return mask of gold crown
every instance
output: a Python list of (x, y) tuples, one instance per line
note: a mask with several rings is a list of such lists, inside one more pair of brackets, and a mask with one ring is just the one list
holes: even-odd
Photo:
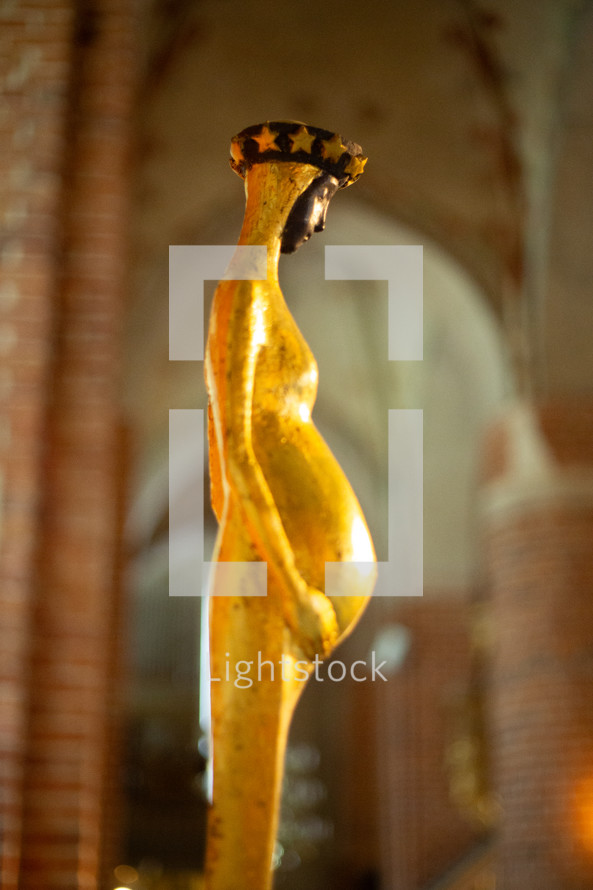
[(274, 160), (279, 161), (309, 163), (330, 174), (338, 180), (341, 188), (351, 185), (362, 173), (367, 160), (359, 145), (345, 140), (339, 135), (323, 129), (293, 121), (269, 121), (263, 124), (254, 125), (243, 130), (231, 140), (231, 166), (236, 173), (244, 178), (248, 170), (255, 164)]

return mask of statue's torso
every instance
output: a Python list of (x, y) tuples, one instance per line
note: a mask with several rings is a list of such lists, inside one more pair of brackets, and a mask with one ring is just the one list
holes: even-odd
[[(308, 582), (319, 589), (324, 589), (325, 562), (372, 558), (372, 545), (360, 507), (346, 477), (310, 417), (317, 393), (317, 364), (286, 305), (278, 285), (250, 282), (224, 282), (217, 290), (211, 317), (206, 360), (206, 377), (212, 403), (221, 407), (211, 420), (210, 442), (216, 453), (210, 455), (217, 463), (213, 476), (220, 472), (219, 491), (213, 483), (213, 500), (217, 502), (222, 516), (234, 507), (235, 493), (226, 468), (228, 450), (234, 443), (229, 440), (229, 418), (245, 399), (251, 400), (248, 409), (253, 453), (263, 472), (295, 555), (299, 569)], [(254, 352), (253, 389), (248, 393), (243, 389), (242, 372), (241, 352), (237, 348), (240, 337), (248, 339)], [(352, 534), (355, 524), (358, 537)]]

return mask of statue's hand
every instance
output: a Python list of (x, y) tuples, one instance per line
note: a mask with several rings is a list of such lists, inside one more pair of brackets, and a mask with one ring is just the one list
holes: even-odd
[(286, 611), (286, 617), (295, 642), (309, 661), (313, 662), (316, 657), (323, 659), (329, 656), (337, 644), (340, 633), (335, 610), (329, 598), (322, 592), (313, 587), (309, 586), (303, 581), (299, 588), (296, 600), (292, 602)]

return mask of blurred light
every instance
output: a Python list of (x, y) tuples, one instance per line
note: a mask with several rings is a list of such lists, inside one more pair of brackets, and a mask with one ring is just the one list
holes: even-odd
[(307, 773), (315, 770), (319, 767), (320, 761), (320, 752), (316, 747), (303, 743), (298, 744), (289, 744), (285, 758), (286, 771), (300, 773)]
[(281, 868), (283, 872), (291, 871), (299, 867), (301, 863), (301, 858), (295, 850), (287, 850), (282, 857)]
[(375, 653), (376, 661), (386, 661), (386, 666), (383, 670), (386, 675), (393, 675), (401, 668), (411, 648), (412, 640), (410, 631), (402, 625), (394, 623), (386, 626), (377, 633), (373, 642), (372, 649)]
[[(138, 872), (134, 867), (123, 864), (117, 866), (114, 870), (114, 874), (117, 880), (123, 883), (128, 884), (136, 882), (140, 876)], [(116, 888), (116, 890), (121, 890), (121, 888)]]
[(279, 868), (281, 864), (283, 855), (285, 851), (283, 846), (280, 842), (276, 841), (275, 844), (272, 859), (272, 867), (274, 870)]
[(213, 766), (211, 736), (210, 656), (209, 619), (209, 604), (211, 599), (207, 596), (203, 596), (201, 604), (199, 657), (199, 724), (203, 734), (201, 743), (203, 739), (202, 747), (198, 746), (200, 752), (206, 759), (206, 767), (203, 778), (203, 790), (208, 802), (212, 804), (213, 786)]
[(588, 778), (578, 787), (576, 797), (576, 804), (578, 816), (578, 828), (581, 841), (588, 853), (593, 853), (593, 778)]

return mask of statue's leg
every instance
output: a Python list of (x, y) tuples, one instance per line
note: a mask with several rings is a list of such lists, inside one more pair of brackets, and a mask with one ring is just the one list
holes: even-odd
[[(276, 835), (285, 750), (291, 715), (307, 678), (304, 668), (295, 675), (294, 661), (286, 655), (287, 633), (277, 603), (278, 591), (274, 589), (274, 579), (268, 577), (268, 597), (212, 597), (210, 605), (212, 730), (213, 736), (213, 803), (209, 814), (206, 871), (206, 890), (269, 890), (272, 884), (272, 856)], [(213, 588), (216, 594), (216, 573)]]

